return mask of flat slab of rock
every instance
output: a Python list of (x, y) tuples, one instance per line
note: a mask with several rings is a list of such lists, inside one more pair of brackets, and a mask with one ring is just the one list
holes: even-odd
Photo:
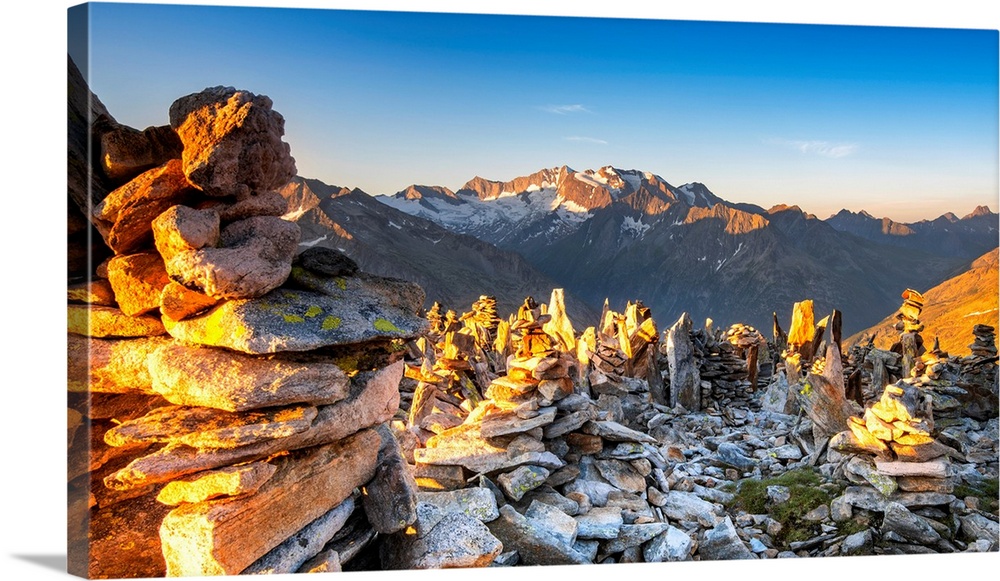
[(169, 401), (178, 405), (201, 406), (230, 411), (241, 411), (299, 403), (322, 405), (331, 404), (346, 398), (349, 388), (349, 379), (337, 365), (327, 362), (302, 362), (278, 355), (273, 357), (255, 357), (220, 349), (192, 347), (177, 344), (162, 347), (149, 355), (148, 364), (154, 391)]
[(426, 297), (425, 293), (419, 285), (404, 280), (358, 272), (350, 276), (327, 276), (307, 268), (303, 265), (292, 268), (291, 279), (295, 284), (307, 289), (324, 294), (335, 299), (350, 300), (360, 295), (386, 307), (394, 308), (410, 314), (419, 312)]
[(646, 482), (644, 477), (637, 472), (629, 463), (619, 460), (603, 460), (597, 459), (594, 464), (601, 475), (611, 484), (617, 488), (627, 492), (640, 493), (646, 490)]
[(157, 500), (163, 504), (174, 506), (184, 503), (196, 503), (221, 497), (228, 497), (254, 493), (273, 476), (276, 469), (275, 465), (265, 462), (255, 462), (246, 464), (202, 472), (190, 478), (171, 482), (164, 486), (157, 495)]
[(941, 540), (940, 534), (923, 518), (915, 514), (898, 502), (887, 502), (881, 529), (884, 535), (887, 531), (892, 531), (910, 541), (924, 545), (932, 545)]
[(543, 502), (533, 500), (524, 514), (525, 517), (538, 523), (555, 536), (568, 545), (572, 545), (576, 540), (578, 525), (576, 520), (558, 508)]
[(166, 406), (154, 409), (142, 417), (121, 423), (106, 432), (105, 440), (109, 445), (118, 447), (154, 443), (177, 443), (200, 449), (221, 448), (236, 448), (264, 441), (284, 438), (310, 430), (317, 415), (317, 409), (311, 406), (300, 405), (281, 408), (271, 408), (264, 410), (234, 413), (204, 407)]
[(955, 495), (932, 492), (896, 492), (887, 498), (873, 488), (862, 486), (847, 486), (841, 498), (847, 503), (855, 507), (878, 512), (883, 512), (888, 502), (892, 501), (897, 502), (907, 508), (925, 507), (946, 505), (955, 500)]
[(605, 440), (617, 442), (644, 442), (653, 444), (657, 443), (656, 439), (646, 434), (626, 427), (614, 421), (595, 421), (591, 420), (584, 424), (581, 431), (587, 434), (595, 435), (599, 436)]
[(148, 356), (157, 349), (171, 342), (167, 337), (153, 337), (129, 339), (106, 339), (88, 338), (70, 333), (67, 337), (68, 360), (67, 367), (68, 390), (72, 392), (84, 392), (89, 391), (107, 393), (140, 393), (156, 395), (146, 362)]
[(283, 574), (296, 572), (308, 561), (317, 555), (324, 547), (345, 524), (355, 509), (355, 500), (349, 496), (344, 501), (297, 532), (242, 571), (241, 575), (256, 574)]
[(410, 340), (428, 327), (426, 320), (388, 305), (379, 296), (361, 291), (350, 299), (337, 299), (316, 292), (285, 289), (279, 289), (259, 298), (227, 301), (200, 315), (176, 322), (164, 320), (166, 329), (173, 337), (190, 343), (227, 348), (252, 354), (264, 354), (282, 351), (307, 351), (324, 347), (398, 338)]
[(507, 550), (516, 549), (520, 556), (521, 563), (528, 565), (557, 565), (590, 563), (589, 557), (580, 553), (534, 521), (518, 513), (509, 505), (505, 505), (500, 508), (500, 517), (489, 523), (488, 527), (495, 537), (499, 539)]
[(437, 435), (428, 440), (426, 448), (414, 449), (414, 458), (417, 463), (439, 465), (461, 466), (473, 472), (484, 473), (513, 468), (524, 465), (531, 464), (550, 470), (561, 468), (566, 463), (550, 452), (544, 451), (520, 451), (513, 447), (509, 449), (492, 444), (482, 436), (477, 423), (461, 425)]
[[(318, 408), (318, 413), (308, 430), (277, 440), (269, 440), (231, 449), (198, 449), (180, 444), (169, 444), (153, 453), (137, 458), (123, 468), (103, 479), (106, 487), (116, 490), (126, 490), (172, 480), (200, 471), (268, 457), (278, 452), (301, 449), (337, 441), (361, 430), (388, 421), (399, 407), (398, 385), (403, 373), (403, 362), (400, 361), (378, 372), (361, 374), (352, 380), (350, 396), (338, 403)], [(374, 454), (381, 440), (376, 440)]]
[(488, 438), (511, 434), (527, 432), (535, 428), (545, 426), (553, 422), (556, 412), (555, 407), (530, 419), (519, 418), (513, 411), (491, 413), (481, 422), (480, 429), (482, 436)]
[(134, 316), (126, 316), (119, 308), (102, 306), (70, 304), (67, 308), (67, 330), (71, 333), (85, 336), (101, 338), (126, 338), (165, 335), (166, 331), (159, 317), (149, 314)]
[(945, 459), (926, 462), (888, 462), (875, 459), (875, 466), (879, 473), (889, 476), (920, 476), (936, 478), (944, 478), (948, 477), (948, 470), (949, 462)]
[(577, 537), (583, 539), (613, 539), (617, 537), (623, 524), (622, 509), (618, 507), (594, 507), (584, 514), (573, 517), (577, 523)]
[(316, 447), (274, 460), (279, 470), (256, 494), (245, 497), (183, 505), (170, 512), (161, 523), (160, 534), (168, 576), (238, 574), (304, 527), (344, 501), (356, 487), (369, 480), (374, 473), (379, 443), (378, 435), (369, 429), (335, 443)]
[(603, 553), (608, 554), (612, 554), (624, 551), (629, 548), (638, 547), (657, 536), (667, 531), (671, 528), (669, 524), (665, 523), (648, 523), (644, 524), (623, 524), (616, 537), (603, 543), (601, 548)]

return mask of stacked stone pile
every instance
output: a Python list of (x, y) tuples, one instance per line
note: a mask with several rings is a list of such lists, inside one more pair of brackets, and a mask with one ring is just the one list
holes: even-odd
[[(762, 336), (752, 327), (736, 324), (724, 332), (714, 329), (709, 319), (704, 328), (693, 328), (685, 313), (667, 333), (669, 339), (661, 345), (661, 366), (666, 368), (664, 375), (671, 387), (669, 391), (689, 394), (673, 400), (672, 404), (680, 403), (690, 410), (721, 408), (736, 405), (746, 408), (756, 407), (757, 355), (761, 345), (767, 345)], [(677, 356), (689, 349), (691, 353), (690, 358)], [(690, 369), (692, 363), (696, 369)]]
[[(218, 86), (177, 100), (170, 110), (171, 126), (142, 132), (117, 127), (101, 135), (103, 172), (122, 182), (92, 209), (90, 216), (115, 256), (68, 292), (70, 571), (89, 577), (142, 577), (337, 570), (376, 535), (400, 530), (415, 520), (415, 485), (387, 424), (398, 408), (402, 343), (426, 330), (426, 321), (416, 316), (425, 296), (411, 283), (366, 275), (339, 253), (315, 247), (296, 258), (299, 226), (281, 219), (286, 202), (272, 191), (294, 175), (294, 162), (281, 138), (283, 121), (266, 97)], [(172, 132), (182, 149), (157, 146)]]

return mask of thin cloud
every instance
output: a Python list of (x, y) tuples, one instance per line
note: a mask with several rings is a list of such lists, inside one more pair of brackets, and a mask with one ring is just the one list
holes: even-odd
[(820, 140), (799, 140), (769, 139), (764, 142), (791, 148), (799, 151), (804, 154), (812, 154), (835, 159), (851, 156), (859, 149), (859, 145), (855, 143), (837, 143)]
[(603, 145), (607, 145), (609, 143), (607, 141), (595, 138), (582, 136), (570, 136), (563, 139), (570, 141), (584, 143)]
[(588, 108), (581, 104), (571, 104), (567, 105), (550, 105), (539, 107), (542, 110), (551, 113), (562, 115), (577, 113), (593, 113)]

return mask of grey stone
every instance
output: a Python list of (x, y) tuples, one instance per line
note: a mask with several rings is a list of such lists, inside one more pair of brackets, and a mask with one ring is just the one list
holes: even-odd
[(601, 475), (612, 485), (619, 489), (627, 492), (640, 493), (644, 491), (646, 487), (646, 482), (644, 477), (637, 473), (631, 465), (625, 462), (617, 460), (596, 460), (594, 463)]
[(358, 272), (358, 264), (345, 254), (336, 250), (320, 246), (314, 246), (302, 251), (295, 259), (294, 263), (318, 275), (329, 277), (351, 276)]
[(841, 554), (846, 555), (852, 555), (867, 554), (873, 546), (873, 533), (871, 529), (866, 529), (848, 536), (841, 542)]
[(499, 554), (489, 566), (492, 567), (509, 567), (517, 565), (520, 559), (517, 551), (510, 551)]
[(629, 548), (637, 547), (659, 535), (668, 531), (671, 525), (665, 523), (647, 523), (645, 524), (623, 524), (620, 529), (619, 533), (616, 537), (605, 542), (602, 546), (602, 553), (611, 554), (623, 551)]
[(728, 442), (725, 442), (720, 444), (716, 452), (715, 459), (724, 465), (745, 471), (753, 469), (758, 463), (751, 458), (747, 457), (739, 446)]
[(929, 492), (920, 493), (896, 492), (887, 499), (873, 488), (867, 487), (848, 486), (845, 490), (843, 496), (846, 502), (855, 507), (878, 512), (884, 512), (886, 505), (891, 501), (897, 502), (908, 508), (945, 505), (955, 500), (954, 495)]
[(527, 503), (527, 507), (536, 502), (543, 503), (559, 510), (569, 516), (574, 516), (580, 512), (580, 506), (576, 501), (566, 497), (552, 489), (547, 484), (528, 492), (517, 506), (519, 509)]
[(781, 460), (798, 460), (803, 457), (802, 452), (798, 446), (794, 444), (787, 444), (773, 449), (772, 451), (777, 458)]
[(581, 539), (614, 539), (623, 525), (622, 510), (616, 507), (593, 507), (585, 514), (574, 516), (578, 526), (577, 537)]
[(726, 505), (730, 504), (734, 500), (735, 496), (734, 494), (726, 492), (718, 488), (710, 488), (696, 484), (693, 487), (691, 492), (698, 496), (711, 502)]
[(511, 412), (502, 412), (488, 415), (480, 424), (481, 433), (484, 438), (488, 438), (527, 432), (533, 429), (550, 424), (555, 418), (556, 408), (551, 409), (532, 418), (523, 419)]
[(727, 516), (717, 525), (713, 528), (704, 532), (703, 537), (698, 549), (698, 553), (702, 560), (722, 560), (745, 559), (753, 559), (757, 557), (739, 537), (731, 519)]
[(510, 472), (502, 474), (497, 477), (498, 484), (508, 498), (516, 501), (521, 499), (527, 492), (542, 485), (548, 477), (550, 473), (547, 469), (539, 466), (526, 465), (516, 468)]
[(787, 415), (795, 415), (798, 411), (798, 403), (796, 398), (790, 387), (784, 372), (779, 372), (765, 390), (762, 396), (761, 403), (762, 409), (769, 411)]
[(426, 534), (421, 537), (399, 533), (387, 536), (380, 549), (382, 565), (388, 569), (436, 569), (462, 567), (484, 567), (490, 565), (505, 547), (480, 520), (461, 513), (453, 513), (445, 516)]
[(241, 572), (240, 574), (277, 574), (294, 573), (307, 561), (318, 554), (323, 548), (345, 524), (355, 508), (355, 503), (353, 497), (348, 497), (339, 505), (321, 516), (263, 556)]
[(671, 490), (665, 494), (666, 501), (662, 508), (663, 513), (671, 519), (678, 521), (693, 521), (709, 527), (714, 527), (721, 515), (718, 507), (713, 503), (703, 500), (693, 493)]
[(884, 496), (888, 497), (894, 493), (898, 488), (896, 480), (891, 476), (886, 475), (879, 472), (870, 458), (859, 456), (853, 456), (845, 466), (845, 472), (849, 475), (853, 474), (861, 478), (865, 482), (870, 484)]
[(751, 539), (749, 545), (750, 549), (755, 553), (762, 553), (769, 548), (761, 541), (755, 537)]
[(843, 496), (839, 496), (830, 502), (830, 515), (832, 520), (839, 523), (844, 522), (852, 518), (853, 514), (852, 506), (847, 498)]
[(557, 565), (590, 563), (589, 558), (574, 549), (546, 530), (538, 526), (536, 522), (526, 518), (518, 513), (509, 505), (504, 505), (500, 510), (500, 517), (488, 524), (490, 530), (503, 544), (504, 548), (517, 550), (523, 563), (527, 565)]
[(646, 562), (661, 562), (684, 561), (689, 560), (692, 551), (693, 543), (689, 535), (676, 527), (670, 526), (667, 530), (658, 535), (643, 546), (643, 557)]
[(577, 539), (573, 545), (574, 550), (588, 558), (588, 561), (593, 562), (597, 557), (600, 545), (600, 542), (596, 540), (586, 539)]
[(584, 424), (581, 431), (588, 434), (599, 436), (605, 440), (617, 442), (643, 442), (655, 444), (656, 440), (647, 434), (633, 430), (613, 421), (595, 421), (591, 420)]
[(899, 502), (888, 502), (885, 507), (882, 528), (883, 534), (889, 531), (895, 532), (904, 538), (919, 544), (931, 545), (941, 540), (941, 536), (922, 517), (914, 514)]
[(543, 428), (544, 437), (547, 439), (552, 439), (577, 430), (587, 421), (597, 416), (589, 407), (582, 410), (571, 413), (556, 420)]
[(666, 333), (665, 349), (669, 372), (670, 382), (670, 392), (669, 403), (671, 407), (679, 405), (690, 411), (699, 411), (701, 404), (701, 380), (690, 336), (692, 328), (692, 321), (685, 311), (676, 323), (669, 328)]
[(790, 489), (786, 486), (776, 485), (769, 485), (766, 490), (769, 502), (776, 504), (782, 504), (789, 501), (791, 497)]
[(571, 545), (576, 541), (578, 525), (575, 519), (559, 509), (547, 504), (534, 500), (523, 515), (528, 519), (534, 521), (541, 527), (566, 544)]
[(976, 513), (958, 517), (960, 523), (960, 527), (959, 531), (960, 537), (971, 542), (979, 540), (987, 540), (995, 544), (1000, 536), (1000, 525), (996, 522)]
[(430, 504), (446, 514), (460, 512), (484, 522), (495, 520), (499, 515), (497, 503), (493, 494), (488, 488), (474, 487), (451, 491), (437, 492), (421, 491), (417, 493), (418, 502)]
[(362, 498), (366, 516), (374, 529), (381, 534), (390, 534), (404, 529), (416, 520), (417, 486), (413, 474), (402, 455), (399, 445), (387, 424), (381, 424), (376, 429), (381, 439), (381, 443), (374, 477), (365, 486), (365, 493)]

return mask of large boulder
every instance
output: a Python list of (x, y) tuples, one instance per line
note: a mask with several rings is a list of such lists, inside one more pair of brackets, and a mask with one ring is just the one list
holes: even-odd
[(191, 182), (211, 196), (245, 196), (255, 192), (277, 189), (287, 183), (296, 173), (295, 163), (288, 144), (283, 142), (284, 118), (273, 109), (270, 98), (230, 87), (217, 86), (178, 99), (171, 105), (169, 113), (170, 125), (177, 133), (183, 144), (183, 165), (185, 174)]
[[(165, 260), (167, 271), (174, 280), (184, 285), (197, 287), (207, 296), (218, 299), (240, 299), (260, 297), (280, 286), (288, 277), (300, 236), (299, 225), (273, 216), (256, 216), (230, 224), (220, 232), (218, 247), (208, 246), (194, 250), (180, 251)], [(165, 228), (164, 232), (174, 233), (171, 238), (181, 237), (176, 229)], [(162, 245), (158, 236), (157, 245)], [(176, 224), (168, 219), (168, 224)]]
[(112, 180), (123, 184), (146, 170), (159, 166), (171, 159), (180, 159), (182, 151), (182, 144), (174, 130), (168, 126), (153, 126), (141, 131), (125, 126), (119, 126), (114, 129), (100, 135), (100, 159), (103, 171)]

